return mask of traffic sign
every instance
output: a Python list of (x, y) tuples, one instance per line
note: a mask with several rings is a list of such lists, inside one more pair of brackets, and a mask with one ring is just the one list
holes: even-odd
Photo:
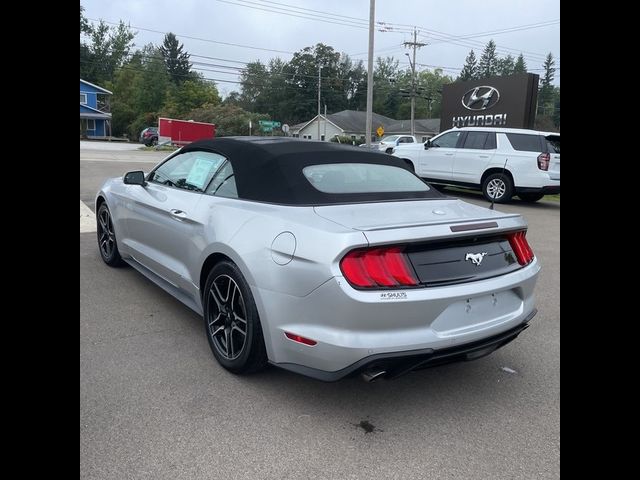
[(376, 131), (377, 135), (380, 137), (382, 137), (384, 133), (384, 128), (381, 126), (379, 126)]
[(266, 128), (272, 128), (276, 127), (276, 128), (281, 126), (281, 122), (276, 121), (272, 121), (260, 120), (259, 123), (261, 127)]
[(283, 124), (282, 126), (282, 130), (284, 133), (288, 133), (290, 129), (290, 126), (287, 124)]

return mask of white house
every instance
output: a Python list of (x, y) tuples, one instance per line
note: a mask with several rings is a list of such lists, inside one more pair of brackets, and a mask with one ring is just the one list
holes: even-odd
[[(316, 116), (307, 122), (291, 126), (291, 134), (295, 137), (312, 140), (328, 141), (336, 135), (345, 136), (350, 136), (352, 140), (365, 141), (366, 123), (366, 112), (362, 111), (345, 110), (333, 114)], [(410, 134), (410, 120), (396, 120), (373, 112), (372, 123), (372, 129), (374, 133), (380, 126), (384, 129), (384, 136), (395, 134)], [(425, 141), (438, 133), (440, 121), (439, 119), (415, 119), (416, 134), (418, 141)], [(320, 128), (318, 133), (318, 123)]]

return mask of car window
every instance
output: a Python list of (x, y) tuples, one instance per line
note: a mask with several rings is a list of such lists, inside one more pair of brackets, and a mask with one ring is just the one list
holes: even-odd
[(508, 139), (514, 149), (520, 151), (538, 152), (542, 152), (543, 146), (541, 142), (541, 136), (533, 134), (505, 133)]
[(162, 164), (150, 174), (149, 179), (151, 182), (194, 191), (202, 192), (225, 160), (225, 156), (209, 152), (186, 152), (171, 158)]
[(558, 136), (547, 136), (546, 139), (547, 149), (549, 153), (555, 153), (560, 154), (560, 137)]
[(467, 149), (484, 149), (485, 144), (489, 136), (489, 132), (478, 132), (470, 131), (467, 135), (462, 148)]
[(303, 168), (303, 174), (316, 189), (324, 193), (337, 194), (387, 192), (421, 192), (428, 191), (429, 187), (417, 177), (407, 170), (395, 166), (359, 163), (343, 163), (339, 164), (330, 164), (314, 165)]
[(393, 142), (397, 140), (398, 139), (398, 135), (391, 135), (393, 136), (388, 136), (383, 138), (381, 141), (382, 142)]
[(446, 133), (434, 140), (431, 140), (431, 145), (435, 147), (455, 148), (459, 138), (463, 131), (456, 131), (454, 132), (450, 132)]
[(205, 193), (212, 195), (231, 198), (238, 198), (235, 178), (231, 162), (227, 161), (219, 170), (207, 188)]

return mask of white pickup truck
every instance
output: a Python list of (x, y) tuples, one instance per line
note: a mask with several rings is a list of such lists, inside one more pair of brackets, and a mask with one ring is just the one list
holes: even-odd
[(386, 137), (385, 137), (379, 142), (378, 146), (378, 150), (383, 151), (387, 153), (392, 153), (392, 149), (398, 146), (403, 145), (414, 145), (418, 143), (415, 136), (409, 135), (391, 135)]
[(482, 190), (485, 197), (498, 203), (508, 202), (514, 195), (518, 195), (522, 201), (533, 202), (541, 199), (545, 194), (560, 194), (560, 134), (521, 129), (482, 127), (463, 127), (445, 131), (424, 143), (405, 144), (394, 147), (392, 154), (407, 161), (418, 176), (434, 184), (452, 185)]

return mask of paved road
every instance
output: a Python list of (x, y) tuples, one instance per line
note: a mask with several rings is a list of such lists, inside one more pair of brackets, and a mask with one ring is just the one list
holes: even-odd
[[(498, 209), (522, 212), (530, 224), (528, 238), (543, 265), (537, 288), (539, 313), (530, 326), (515, 342), (480, 360), (419, 371), (393, 381), (366, 384), (357, 378), (326, 384), (273, 368), (264, 373), (238, 378), (219, 367), (209, 351), (201, 318), (130, 268), (110, 269), (101, 262), (95, 243), (95, 233), (80, 233), (81, 293), (81, 478), (86, 479), (307, 479), (393, 478), (402, 479), (458, 478), (481, 479), (559, 479), (559, 203), (546, 202), (533, 205), (516, 203)], [(125, 161), (128, 151), (115, 161), (84, 161), (81, 149), (81, 198), (91, 198), (102, 179), (142, 165)], [(475, 195), (462, 195), (471, 202), (484, 203)], [(362, 422), (375, 428), (369, 434), (360, 426)]]

